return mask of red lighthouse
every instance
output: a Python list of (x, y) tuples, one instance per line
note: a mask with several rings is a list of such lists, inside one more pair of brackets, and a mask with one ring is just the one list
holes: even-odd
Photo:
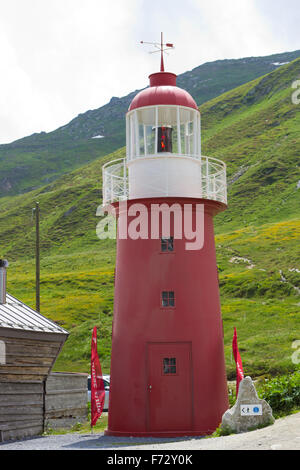
[[(226, 167), (222, 161), (201, 156), (200, 114), (197, 106), (190, 94), (176, 86), (176, 75), (164, 71), (162, 62), (161, 71), (150, 75), (150, 86), (135, 96), (126, 115), (126, 159), (111, 162), (103, 167), (103, 205), (114, 209), (118, 220), (114, 313), (112, 340), (110, 402), (107, 434), (125, 436), (168, 436), (201, 435), (213, 432), (221, 422), (222, 416), (228, 407), (227, 386), (223, 346), (223, 334), (214, 238), (213, 216), (226, 208)], [(192, 223), (190, 232), (186, 227), (188, 220)]]

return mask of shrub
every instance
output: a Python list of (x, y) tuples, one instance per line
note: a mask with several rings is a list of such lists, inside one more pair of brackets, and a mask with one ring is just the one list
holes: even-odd
[(291, 413), (292, 411), (300, 408), (300, 369), (292, 374), (273, 378), (274, 379), (265, 379), (264, 383), (257, 387), (259, 397), (266, 400), (272, 408), (274, 416), (279, 417)]

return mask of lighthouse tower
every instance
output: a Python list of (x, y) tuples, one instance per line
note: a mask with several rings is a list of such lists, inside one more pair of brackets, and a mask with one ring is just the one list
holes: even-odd
[[(162, 54), (161, 71), (150, 75), (150, 86), (137, 94), (131, 103), (126, 118), (126, 158), (108, 163), (103, 168), (103, 206), (114, 210), (118, 221), (114, 311), (112, 339), (110, 401), (107, 435), (120, 436), (177, 436), (210, 434), (217, 428), (228, 405), (227, 386), (223, 345), (223, 334), (214, 238), (213, 216), (226, 208), (226, 167), (222, 161), (201, 155), (200, 113), (194, 100), (188, 92), (176, 86), (176, 74), (164, 71)], [(193, 244), (189, 231), (183, 226), (192, 219), (195, 240), (201, 231), (201, 242)], [(169, 231), (165, 227), (170, 220)]]

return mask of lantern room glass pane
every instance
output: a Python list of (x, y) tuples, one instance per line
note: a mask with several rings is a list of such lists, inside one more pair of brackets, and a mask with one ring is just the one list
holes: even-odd
[(131, 115), (130, 118), (129, 122), (130, 130), (130, 157), (131, 159), (135, 158), (135, 129), (133, 123), (133, 121), (134, 115)]
[(153, 155), (155, 152), (155, 137), (154, 126), (150, 125), (152, 126), (146, 125), (148, 126), (145, 126), (146, 146), (146, 155)]
[(196, 121), (195, 116), (196, 111), (187, 109), (180, 108), (180, 123), (181, 145), (181, 153), (185, 155), (193, 155), (196, 153), (194, 147), (195, 147), (194, 142), (194, 133), (197, 132), (197, 125), (195, 125)]

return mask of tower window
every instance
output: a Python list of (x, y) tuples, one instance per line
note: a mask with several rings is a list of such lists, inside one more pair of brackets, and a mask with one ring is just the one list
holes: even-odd
[(165, 253), (169, 252), (173, 252), (174, 250), (174, 244), (173, 237), (169, 237), (171, 238), (161, 238), (161, 251)]
[(164, 358), (163, 361), (163, 373), (166, 374), (176, 374), (176, 358)]
[(162, 294), (162, 307), (174, 307), (175, 305), (175, 300), (174, 291), (163, 291)]

